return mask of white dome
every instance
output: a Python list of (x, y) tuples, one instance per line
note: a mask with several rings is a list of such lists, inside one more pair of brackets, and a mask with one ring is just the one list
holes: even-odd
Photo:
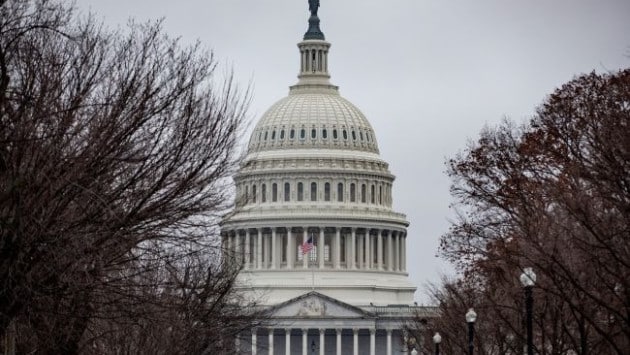
[(378, 147), (375, 137), (373, 128), (360, 110), (347, 100), (340, 96), (336, 88), (332, 86), (324, 87), (312, 87), (294, 86), (289, 95), (275, 103), (263, 116), (255, 128), (249, 143), (249, 153), (269, 150), (311, 148), (355, 150), (378, 153)]

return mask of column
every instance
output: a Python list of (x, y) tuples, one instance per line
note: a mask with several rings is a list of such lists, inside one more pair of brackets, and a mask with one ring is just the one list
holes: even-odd
[(268, 353), (269, 355), (273, 355), (274, 351), (274, 330), (273, 328), (269, 328), (268, 333)]
[(388, 272), (393, 270), (393, 249), (392, 251), (393, 245), (392, 247), (393, 243), (392, 242), (394, 231), (389, 230), (391, 231), (388, 231), (387, 241), (388, 245), (387, 250), (388, 248), (387, 255), (387, 268)]
[[(309, 228), (305, 227), (303, 229), (303, 244), (307, 242), (308, 238), (308, 229)], [(308, 268), (308, 255), (304, 255), (303, 253), (303, 268)]]
[(293, 245), (294, 241), (293, 239), (291, 227), (286, 227), (287, 233), (287, 244), (286, 248), (287, 264), (287, 269), (292, 269), (294, 268), (295, 248)]
[(277, 240), (277, 228), (273, 227), (275, 228), (272, 228), (271, 243), (271, 269), (276, 269), (279, 264), (278, 263), (278, 254), (277, 245), (278, 247)]
[(356, 229), (352, 227), (351, 232), (351, 246), (350, 251), (351, 249), (350, 258), (350, 268), (352, 269), (356, 269)]
[(374, 246), (373, 239), (370, 233), (370, 229), (366, 229), (366, 234), (367, 246), (366, 251), (367, 249), (367, 268), (372, 270), (373, 266)]
[(244, 260), (245, 264), (245, 269), (249, 269), (250, 267), (251, 258), (250, 251), (250, 230), (246, 229), (245, 239), (244, 252), (245, 256)]
[(381, 230), (377, 230), (376, 239), (377, 237), (377, 258), (378, 268), (379, 270), (383, 270), (383, 247), (382, 232)]
[(308, 333), (308, 329), (302, 329), (302, 355), (309, 355), (307, 354), (308, 350), (308, 344), (307, 340)]
[(321, 328), (319, 330), (319, 354), (321, 355), (325, 355), (325, 329)]
[(353, 355), (359, 355), (358, 336), (358, 331), (360, 331), (356, 328), (354, 328), (353, 331)]
[(399, 259), (400, 251), (399, 249), (400, 235), (398, 231), (394, 240), (394, 267), (393, 271), (399, 271)]
[(256, 355), (257, 353), (257, 333), (256, 335), (257, 329), (253, 328), (255, 329), (252, 329), (252, 336), (251, 343), (252, 351), (252, 355)]
[(319, 268), (322, 269), (324, 268), (324, 256), (325, 242), (324, 227), (320, 227), (320, 231), (318, 240), (317, 245), (317, 252), (318, 256), (317, 257), (319, 265)]
[(370, 233), (369, 229), (366, 228), (364, 238), (364, 257), (365, 259), (364, 264), (364, 268), (369, 270), (370, 266), (370, 260), (371, 262), (370, 253)]
[(262, 229), (258, 229), (256, 251), (257, 269), (262, 269), (262, 261), (263, 263), (262, 256), (262, 251), (263, 253), (262, 246), (263, 241), (262, 236)]
[(286, 328), (285, 331), (285, 354), (287, 355), (291, 355), (291, 330), (290, 328)]
[(360, 236), (357, 238), (358, 242), (357, 244), (358, 248), (358, 268), (360, 269), (364, 269), (364, 259), (365, 261), (364, 254), (364, 242), (365, 236), (363, 235), (364, 236)]
[(343, 355), (341, 354), (342, 348), (342, 336), (341, 338), (342, 333), (342, 329), (338, 328), (336, 330), (336, 355)]
[(401, 250), (401, 263), (400, 270), (402, 271), (406, 271), (406, 237), (407, 237), (406, 233), (404, 233), (401, 242), (402, 247)]
[[(374, 329), (370, 329), (370, 355), (375, 355), (375, 334), (376, 330)], [(270, 354), (271, 355), (271, 351)]]
[(387, 340), (386, 351), (387, 351), (386, 355), (392, 355), (392, 331), (391, 329), (387, 329)]
[(334, 249), (334, 268), (339, 270), (340, 266), (340, 249), (341, 229), (337, 226), (336, 231)]

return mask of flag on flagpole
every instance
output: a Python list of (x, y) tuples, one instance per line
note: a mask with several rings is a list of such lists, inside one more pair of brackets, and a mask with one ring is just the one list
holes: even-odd
[(312, 235), (301, 245), (302, 255), (306, 255), (307, 254), (313, 249), (314, 245), (313, 237)]

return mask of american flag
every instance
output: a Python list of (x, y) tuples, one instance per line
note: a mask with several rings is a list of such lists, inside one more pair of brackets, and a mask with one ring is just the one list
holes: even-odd
[(303, 243), (302, 242), (301, 248), (303, 256), (304, 255), (308, 254), (313, 248), (314, 247), (313, 236), (311, 235), (308, 239), (308, 240)]

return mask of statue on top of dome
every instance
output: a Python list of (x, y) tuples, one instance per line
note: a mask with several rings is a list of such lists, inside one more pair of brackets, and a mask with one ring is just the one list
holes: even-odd
[(320, 1), (318, 0), (309, 0), (309, 9), (311, 13), (311, 16), (317, 16), (318, 9), (320, 5)]

